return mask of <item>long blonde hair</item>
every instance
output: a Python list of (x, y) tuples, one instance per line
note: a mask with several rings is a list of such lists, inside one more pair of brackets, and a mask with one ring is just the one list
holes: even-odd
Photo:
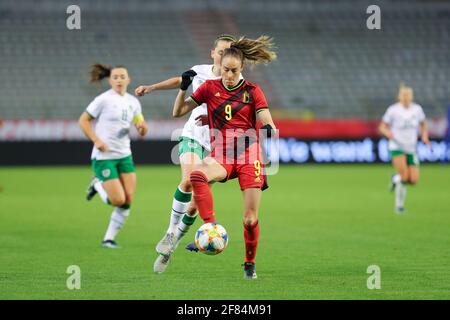
[(227, 56), (232, 56), (237, 58), (242, 61), (243, 64), (247, 62), (253, 65), (257, 65), (262, 63), (266, 64), (276, 59), (277, 55), (273, 50), (275, 47), (273, 40), (274, 39), (264, 35), (255, 39), (251, 39), (244, 37), (240, 37), (237, 41), (233, 41), (230, 46), (230, 48), (225, 49), (223, 54), (222, 59)]

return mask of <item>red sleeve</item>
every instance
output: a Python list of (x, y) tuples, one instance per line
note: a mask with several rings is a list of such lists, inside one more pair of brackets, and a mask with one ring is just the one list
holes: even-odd
[(202, 105), (200, 104), (206, 103), (207, 98), (208, 86), (208, 81), (206, 81), (198, 87), (196, 91), (192, 93), (190, 97), (198, 105)]
[(253, 91), (254, 106), (256, 111), (263, 109), (268, 108), (268, 104), (265, 96), (263, 92), (258, 85), (257, 87), (256, 85), (254, 92)]

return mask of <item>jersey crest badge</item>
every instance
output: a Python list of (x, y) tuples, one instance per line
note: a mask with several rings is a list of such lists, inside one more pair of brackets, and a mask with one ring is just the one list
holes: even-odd
[(108, 178), (110, 176), (111, 172), (111, 170), (109, 169), (104, 169), (103, 171), (102, 169), (102, 174), (104, 178)]
[(248, 92), (246, 91), (245, 90), (242, 96), (242, 99), (244, 103), (249, 103), (250, 97)]
[(261, 181), (260, 177), (256, 177), (258, 178), (255, 178), (254, 182), (261, 182)]

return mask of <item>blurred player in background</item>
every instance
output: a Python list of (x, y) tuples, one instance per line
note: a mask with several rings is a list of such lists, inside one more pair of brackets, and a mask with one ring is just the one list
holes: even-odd
[[(202, 116), (207, 115), (207, 109), (204, 103), (200, 107), (193, 110), (183, 129), (179, 142), (179, 153), (182, 176), (173, 198), (171, 214), (168, 228), (164, 236), (156, 246), (156, 250), (159, 254), (154, 265), (154, 271), (159, 273), (164, 272), (169, 262), (172, 248), (179, 244), (181, 239), (188, 231), (190, 227), (195, 221), (197, 213), (195, 203), (192, 199), (192, 186), (189, 177), (195, 165), (200, 164), (202, 159), (211, 151), (209, 129), (207, 126), (202, 126)], [(230, 35), (224, 34), (217, 37), (210, 52), (214, 64), (197, 65), (191, 68), (196, 74), (193, 80), (193, 89), (194, 91), (203, 83), (207, 80), (220, 78), (220, 63), (224, 50), (230, 47), (230, 43), (236, 39)], [(181, 77), (174, 77), (156, 84), (144, 86), (139, 86), (135, 91), (135, 95), (140, 96), (158, 90), (162, 90), (179, 88), (182, 83)]]
[(380, 131), (389, 141), (388, 147), (396, 173), (391, 179), (391, 191), (395, 191), (395, 209), (398, 214), (404, 212), (404, 206), (406, 194), (406, 184), (415, 185), (419, 179), (419, 162), (416, 151), (418, 131), (423, 142), (428, 145), (430, 144), (428, 134), (425, 114), (421, 106), (413, 102), (413, 88), (401, 85), (398, 94), (398, 102), (390, 106), (385, 113), (379, 127)]
[[(202, 84), (189, 98), (185, 99), (186, 90), (196, 73), (191, 70), (183, 73), (181, 86), (174, 105), (174, 116), (179, 117), (206, 103), (208, 111), (209, 127), (219, 132), (221, 140), (215, 135), (211, 137), (213, 142), (213, 150), (191, 174), (190, 178), (193, 188), (195, 201), (201, 217), (204, 223), (215, 223), (216, 219), (214, 214), (212, 194), (208, 183), (220, 181), (224, 182), (231, 179), (238, 178), (244, 201), (243, 221), (245, 244), (244, 279), (256, 279), (255, 260), (259, 237), (258, 211), (260, 203), (261, 193), (267, 186), (267, 182), (264, 172), (264, 166), (261, 160), (261, 149), (257, 135), (253, 136), (247, 132), (256, 132), (256, 121), (260, 121), (265, 129), (272, 133), (275, 128), (264, 94), (258, 85), (246, 81), (240, 76), (245, 64), (249, 63), (253, 64), (266, 63), (276, 59), (276, 55), (271, 49), (273, 45), (272, 40), (264, 35), (255, 40), (242, 37), (238, 40), (231, 43), (230, 48), (224, 50), (221, 62), (221, 79), (209, 80)], [(234, 143), (243, 139), (247, 142), (247, 137), (249, 142), (239, 145)], [(228, 152), (239, 148), (242, 152)]]
[[(136, 175), (130, 145), (130, 129), (133, 124), (142, 137), (148, 132), (148, 126), (143, 117), (140, 102), (134, 96), (127, 93), (127, 88), (130, 82), (130, 78), (125, 67), (111, 67), (98, 64), (94, 64), (91, 70), (91, 82), (100, 81), (104, 78), (108, 78), (111, 89), (101, 94), (94, 99), (80, 117), (79, 124), (83, 132), (94, 144), (91, 157), (93, 170), (95, 175), (88, 189), (87, 200), (91, 200), (97, 192), (104, 203), (114, 206), (109, 225), (101, 245), (108, 248), (117, 248), (118, 246), (114, 239), (130, 214), (130, 209), (136, 185)], [(94, 131), (90, 123), (95, 119), (96, 123)]]
[(446, 156), (444, 160), (445, 164), (446, 163), (450, 162), (450, 104), (447, 108), (447, 119), (446, 117), (447, 127), (445, 133), (444, 140), (446, 144), (447, 147)]

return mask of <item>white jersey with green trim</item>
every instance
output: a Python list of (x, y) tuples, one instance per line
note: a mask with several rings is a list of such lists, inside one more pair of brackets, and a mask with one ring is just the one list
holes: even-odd
[(130, 140), (129, 132), (135, 117), (142, 114), (142, 110), (141, 105), (138, 99), (127, 92), (122, 96), (112, 89), (111, 89), (96, 97), (87, 107), (86, 112), (92, 117), (96, 119), (95, 126), (95, 134), (107, 145), (108, 150), (103, 152), (94, 147), (92, 152), (91, 159), (101, 160), (118, 159), (131, 155)]
[(400, 103), (395, 103), (388, 108), (381, 120), (388, 125), (393, 135), (393, 139), (389, 141), (388, 150), (398, 150), (407, 153), (415, 153), (416, 151), (417, 140), (419, 131), (419, 124), (427, 119), (421, 106), (412, 102), (409, 107), (405, 107)]
[[(181, 135), (195, 140), (199, 143), (206, 149), (211, 152), (209, 126), (200, 126), (196, 125), (196, 118), (201, 115), (207, 115), (207, 108), (206, 104), (202, 104), (194, 109), (191, 113), (189, 118), (184, 127)], [(192, 87), (194, 93), (199, 86), (207, 80), (221, 78), (215, 76), (212, 70), (214, 65), (210, 64), (210, 65), (205, 64), (203, 65), (197, 65), (190, 68), (198, 74), (193, 78)]]

